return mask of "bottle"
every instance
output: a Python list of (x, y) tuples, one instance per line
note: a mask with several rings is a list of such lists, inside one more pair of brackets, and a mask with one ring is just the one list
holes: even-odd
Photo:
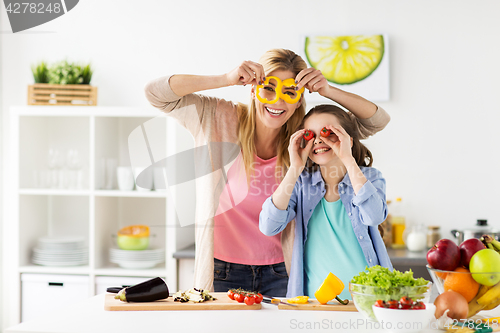
[(440, 227), (438, 226), (428, 226), (427, 239), (427, 248), (429, 249), (433, 247), (435, 243), (441, 239), (440, 231)]
[(392, 232), (393, 236), (392, 247), (395, 248), (404, 248), (405, 244), (403, 236), (406, 226), (406, 222), (405, 218), (403, 214), (402, 203), (402, 197), (397, 197), (392, 205), (391, 210), (392, 211), (391, 216)]

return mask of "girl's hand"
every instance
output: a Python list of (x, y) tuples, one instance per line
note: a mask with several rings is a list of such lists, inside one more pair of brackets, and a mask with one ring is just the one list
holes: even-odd
[(352, 142), (351, 138), (342, 126), (336, 127), (327, 124), (326, 128), (330, 130), (334, 134), (327, 137), (322, 137), (323, 141), (329, 146), (345, 165), (349, 160), (353, 159), (352, 152)]
[(259, 81), (263, 81), (265, 77), (264, 67), (261, 64), (250, 61), (243, 61), (240, 65), (231, 71), (226, 74), (226, 77), (228, 86), (237, 85), (255, 84), (259, 84)]
[(314, 140), (307, 141), (306, 147), (302, 148), (300, 146), (305, 130), (301, 129), (296, 132), (292, 135), (290, 139), (290, 143), (288, 149), (290, 157), (290, 167), (298, 169), (296, 171), (302, 172), (303, 168), (304, 168), (310, 152), (313, 146)]
[(318, 92), (321, 96), (326, 96), (327, 93), (330, 86), (328, 82), (321, 72), (321, 71), (314, 68), (308, 68), (303, 70), (298, 74), (296, 78), (297, 86), (297, 90), (302, 89), (300, 88), (305, 87), (311, 92)]

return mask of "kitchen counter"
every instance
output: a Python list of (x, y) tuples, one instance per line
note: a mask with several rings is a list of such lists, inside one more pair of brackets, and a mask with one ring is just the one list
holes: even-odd
[[(287, 332), (327, 330), (331, 331), (354, 332), (386, 332), (386, 330), (378, 329), (375, 323), (366, 321), (359, 312), (354, 312), (279, 310), (276, 305), (264, 304), (262, 310), (227, 310), (183, 311), (104, 311), (104, 294), (100, 294), (72, 306), (65, 306), (49, 315), (10, 327), (4, 333), (30, 333), (37, 332), (68, 333), (91, 332), (95, 333), (106, 332), (134, 333), (141, 332), (155, 333), (176, 332), (189, 332), (200, 331), (204, 333), (217, 332), (236, 332), (240, 333), (260, 331), (269, 332)], [(499, 316), (500, 310), (487, 311), (487, 315), (480, 318)], [(443, 332), (438, 330), (427, 329), (420, 332)]]

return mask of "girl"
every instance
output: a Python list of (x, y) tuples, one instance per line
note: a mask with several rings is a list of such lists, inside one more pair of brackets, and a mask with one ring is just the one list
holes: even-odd
[[(219, 291), (239, 287), (277, 296), (285, 296), (288, 278), (285, 262), (290, 262), (293, 233), (286, 231), (268, 238), (259, 231), (258, 220), (261, 207), (266, 198), (270, 196), (290, 165), (288, 145), (291, 136), (300, 124), (305, 114), (305, 100), (300, 91), (304, 88), (330, 99), (352, 110), (356, 125), (366, 135), (370, 135), (384, 128), (390, 118), (384, 110), (358, 96), (330, 86), (320, 71), (308, 67), (302, 58), (290, 50), (276, 49), (264, 53), (259, 62), (245, 61), (226, 74), (209, 76), (191, 75), (177, 75), (162, 77), (151, 82), (145, 88), (147, 97), (151, 104), (174, 118), (194, 136), (196, 146), (203, 146), (215, 142), (231, 143), (238, 146), (237, 156), (227, 172), (227, 182), (223, 183), (224, 177), (216, 167), (209, 178), (205, 177), (196, 180), (196, 222), (195, 235), (196, 249), (194, 279), (194, 287)], [(200, 91), (230, 86), (251, 84), (249, 105), (236, 104), (225, 100), (193, 94)], [(232, 152), (211, 153), (212, 165), (220, 165)]]
[[(291, 136), (289, 147), (290, 159), (290, 168), (277, 189), (264, 203), (260, 216), (260, 229), (265, 235), (272, 236), (282, 231), (291, 220), (295, 219), (296, 223), (291, 272), (288, 287), (287, 297), (306, 295), (314, 297), (314, 293), (330, 272), (339, 277), (347, 287), (352, 277), (365, 270), (366, 266), (381, 265), (393, 269), (377, 226), (385, 220), (387, 213), (385, 194), (385, 181), (380, 172), (372, 167), (372, 154), (364, 145), (359, 142), (360, 134), (348, 114), (335, 105), (319, 105), (310, 110), (305, 117), (301, 129)], [(350, 299), (349, 288), (345, 288), (340, 297)], [(312, 137), (301, 149), (301, 141)]]

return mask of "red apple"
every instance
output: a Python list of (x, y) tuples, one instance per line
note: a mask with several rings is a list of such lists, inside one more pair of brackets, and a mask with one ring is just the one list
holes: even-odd
[(452, 271), (456, 269), (460, 264), (460, 260), (461, 260), (459, 248), (454, 241), (447, 239), (441, 239), (428, 251), (427, 256), (427, 261), (429, 265), (433, 268), (441, 270)]
[(475, 238), (471, 238), (464, 241), (459, 245), (459, 248), (461, 260), (461, 264), (468, 269), (469, 269), (469, 265), (471, 257), (478, 251), (486, 248), (486, 247), (479, 239)]

